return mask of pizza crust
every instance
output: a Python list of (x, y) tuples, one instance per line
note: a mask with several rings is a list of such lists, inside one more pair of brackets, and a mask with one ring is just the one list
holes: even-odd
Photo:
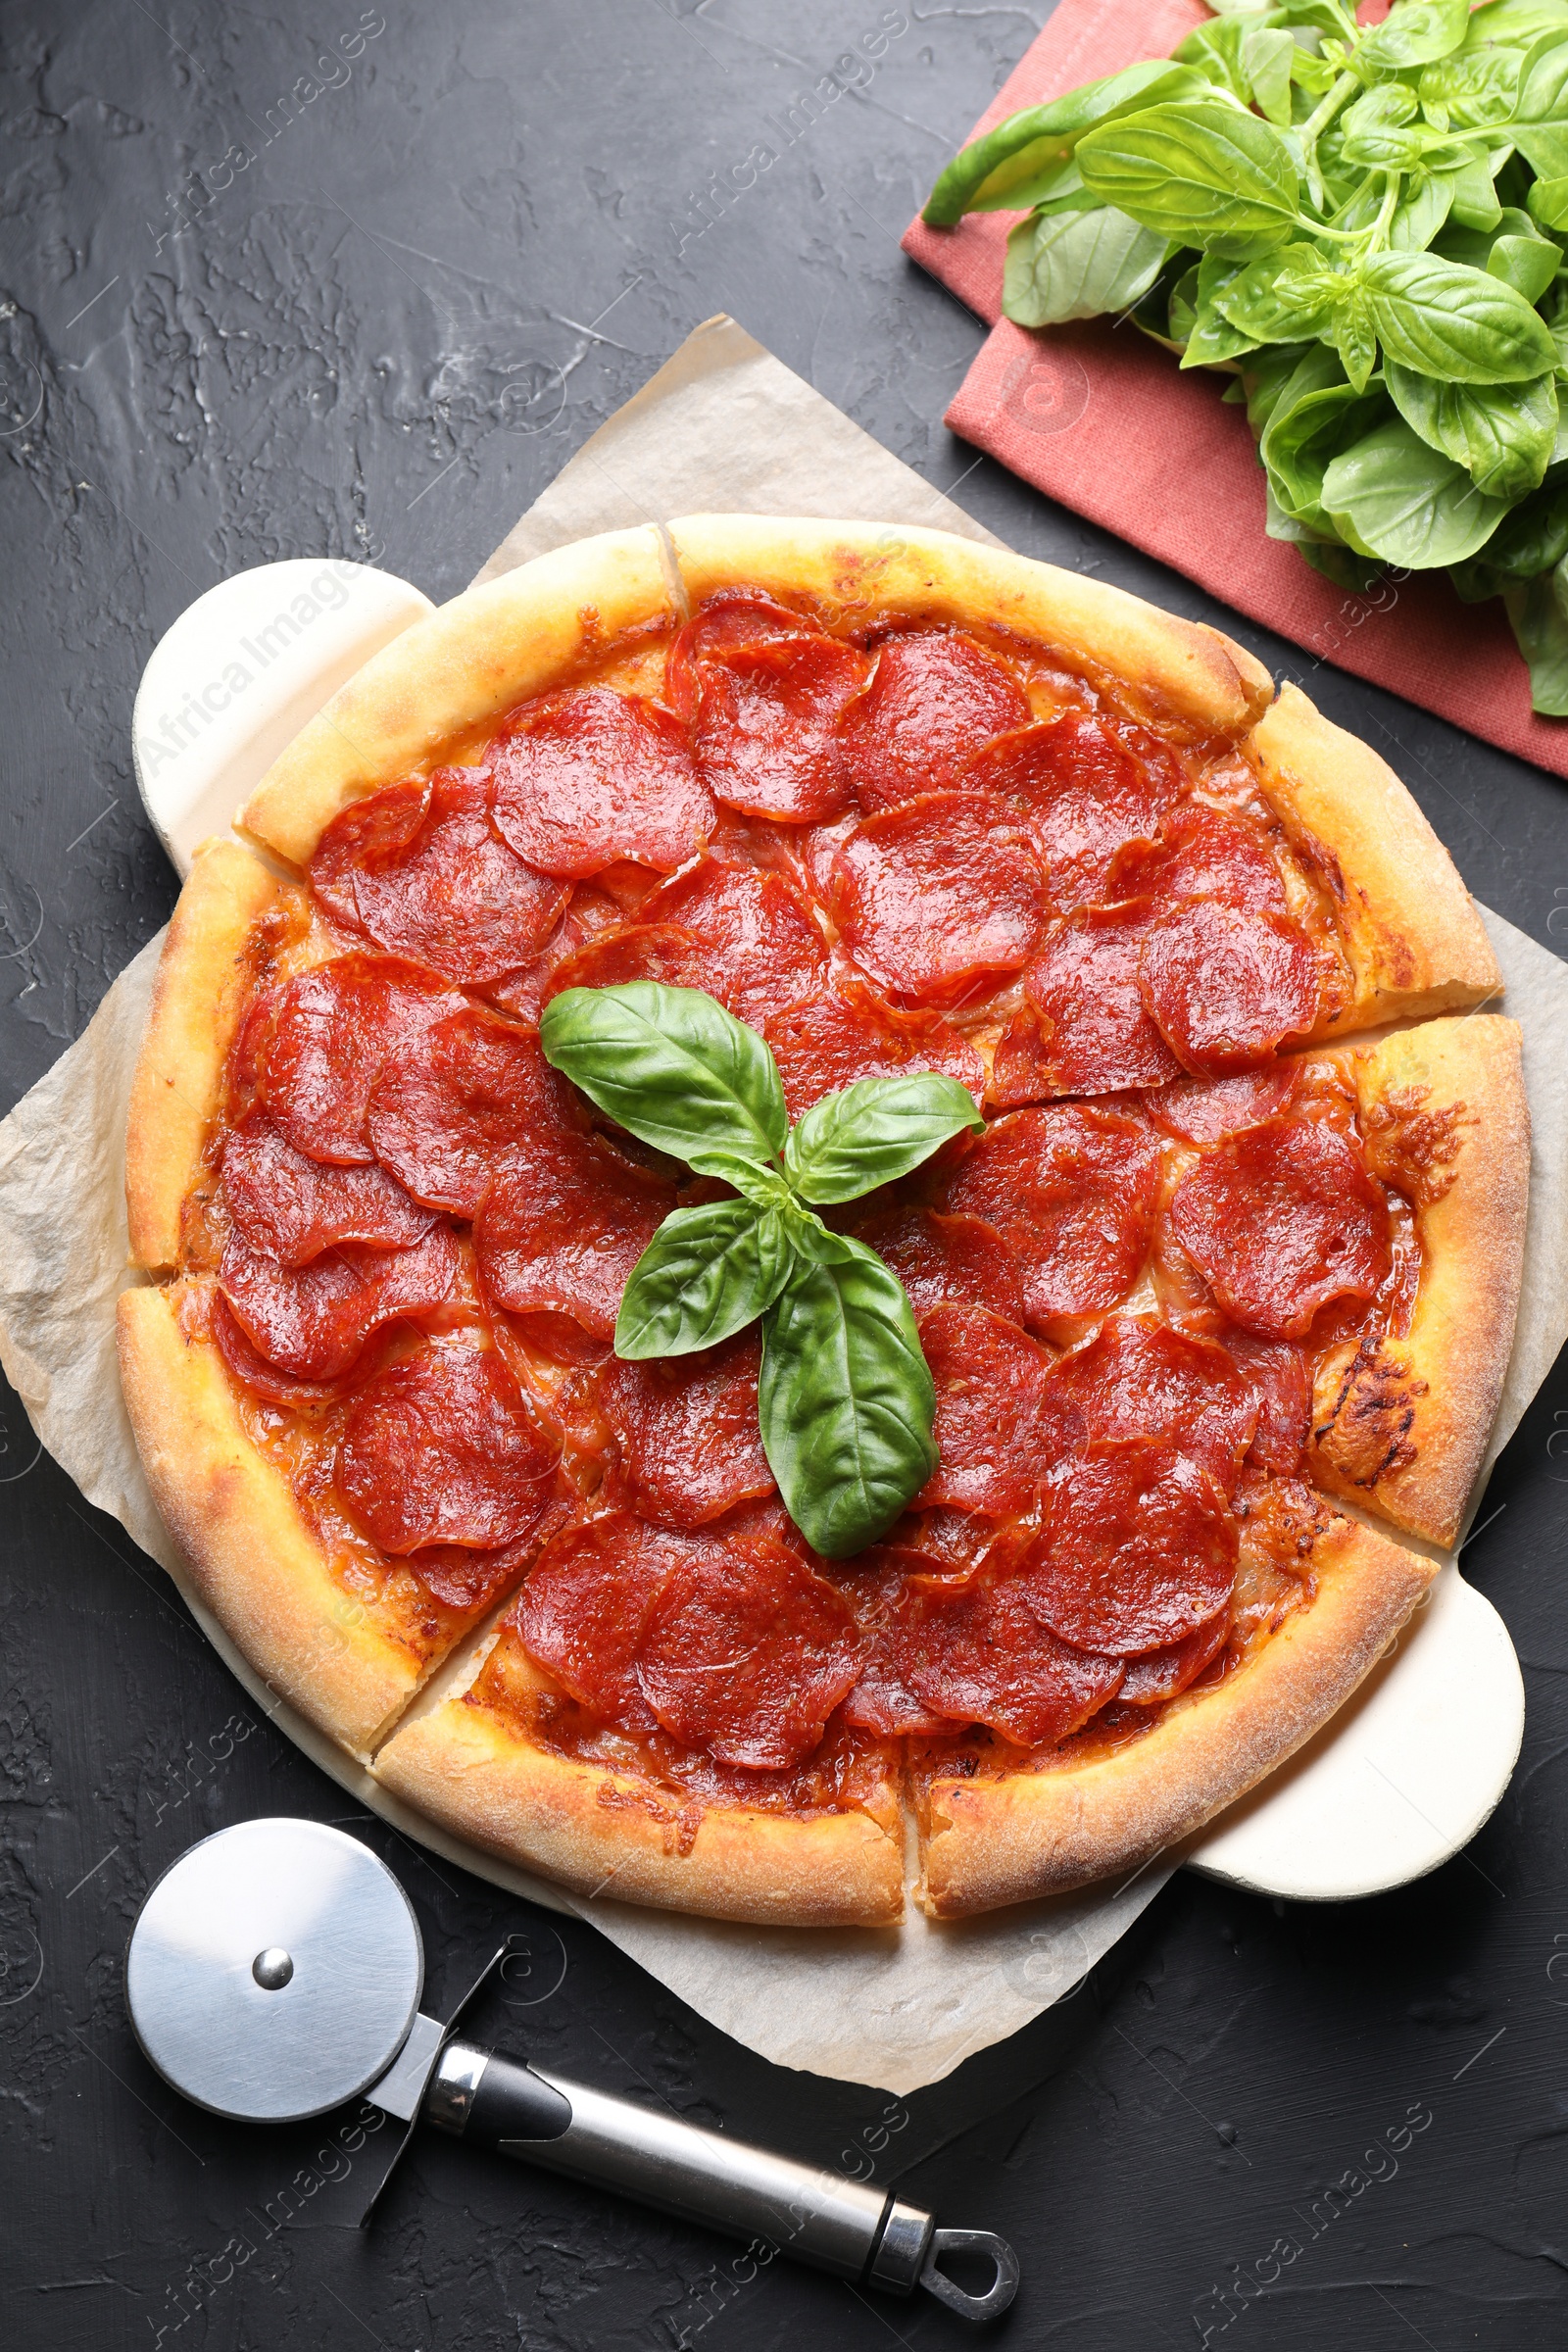
[(564, 546), (454, 599), (399, 635), (349, 680), (280, 755), (235, 819), (238, 828), (298, 868), (307, 865), (327, 823), (351, 803), (424, 766), (460, 738), (481, 731), (520, 702), (561, 685), (624, 631), (679, 618), (662, 540), (654, 526), (640, 526)]
[(1114, 1872), (1135, 1872), (1164, 1849), (1190, 1836), (1250, 1790), (1319, 1730), (1363, 1680), (1422, 1596), (1435, 1571), (1434, 1564), (1337, 1513), (1312, 1547), (1315, 1599), (1290, 1616), (1242, 1668), (1210, 1690), (1175, 1702), (1135, 1746), (1081, 1766), (983, 1780), (937, 1780), (931, 1789), (923, 1840), (924, 1871), (915, 1897), (934, 1918), (956, 1917), (1076, 1887)]
[(1389, 1021), (1477, 1006), (1501, 993), (1502, 975), (1471, 897), (1443, 846), (1399, 777), (1367, 744), (1328, 721), (1298, 688), (1287, 682), (1244, 747), (1255, 760), (1265, 794), (1305, 865), (1321, 882), (1334, 907), (1353, 979), (1352, 995), (1315, 1032), (1318, 1039), (1340, 1038)]
[(1512, 1347), (1522, 1272), (1529, 1186), (1530, 1129), (1517, 1023), (1497, 1016), (1443, 1018), (1393, 1034), (1353, 1056), (1359, 1106), (1375, 1168), (1412, 1188), (1423, 1270), (1408, 1335), (1332, 1352), (1319, 1368), (1306, 1471), (1321, 1488), (1360, 1502), (1396, 1527), (1446, 1547), (1456, 1540), (1494, 1418)]
[(217, 840), (199, 848), (172, 919), (157, 972), (150, 1015), (132, 1082), (127, 1127), (125, 1187), (131, 1258), (149, 1271), (170, 1269), (180, 1259), (182, 1206), (202, 1168), (204, 1148), (218, 1107), (224, 1061), (256, 975), (256, 952), (266, 916), (302, 904), (298, 891), (276, 879), (258, 858), (234, 843)]
[(127, 1411), (155, 1502), (184, 1555), (203, 1599), (260, 1674), (294, 1706), (363, 1761), (414, 1694), (426, 1669), (408, 1646), (376, 1622), (376, 1610), (338, 1580), (285, 1479), (256, 1446), (243, 1422), (218, 1348), (184, 1329), (177, 1290), (143, 1286), (122, 1293), (118, 1307), (119, 1361)]
[(679, 1805), (652, 1784), (545, 1748), (508, 1714), (466, 1692), (412, 1720), (396, 1732), (374, 1760), (373, 1772), (383, 1785), (448, 1829), (513, 1863), (539, 1870), (578, 1891), (762, 1926), (891, 1925), (904, 1915), (903, 1828), (890, 1792), (890, 1820), (881, 1823), (862, 1810), (802, 1816), (713, 1807), (706, 1808), (687, 1850), (678, 1835)]
[(1252, 656), (1214, 629), (1180, 619), (1105, 583), (951, 534), (903, 526), (737, 515), (699, 515), (677, 519), (668, 526), (686, 592), (694, 606), (719, 587), (742, 583), (811, 601), (829, 619), (850, 622), (875, 612), (932, 623), (985, 621), (1041, 645), (1080, 671), (1086, 668), (1133, 686), (1154, 715), (1176, 716), (1221, 734), (1240, 735), (1262, 715), (1274, 691), (1270, 675)]

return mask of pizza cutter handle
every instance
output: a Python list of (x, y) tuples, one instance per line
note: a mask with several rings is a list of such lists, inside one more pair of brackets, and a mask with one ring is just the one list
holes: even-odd
[[(883, 2189), (862, 2184), (688, 2124), (671, 2115), (563, 2080), (455, 2037), (443, 2050), (425, 2097), (423, 2118), (468, 2143), (622, 2193), (677, 2217), (752, 2242), (763, 2261), (776, 2251), (858, 2284), (908, 2295), (919, 2285), (967, 2318), (986, 2321), (1008, 2308), (1016, 2288), (1019, 2269), (1010, 2247), (991, 2232), (937, 2229), (931, 2216)], [(944, 2255), (963, 2251), (990, 2259), (996, 2276), (984, 2293), (968, 2293), (940, 2268)]]

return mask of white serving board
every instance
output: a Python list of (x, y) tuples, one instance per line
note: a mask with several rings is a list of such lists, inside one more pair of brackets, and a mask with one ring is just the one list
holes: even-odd
[[(1484, 1824), (1506, 1788), (1523, 1737), (1524, 1690), (1516, 1653), (1498, 1613), (1446, 1563), (1422, 1609), (1354, 1697), (1302, 1751), (1226, 1814), (1185, 1858), (1192, 1868), (1248, 1889), (1296, 1900), (1348, 1900), (1404, 1885), (1447, 1861)], [(206, 592), (166, 632), (146, 666), (133, 712), (134, 770), (149, 816), (182, 879), (200, 841), (228, 829), (233, 815), (280, 750), (364, 662), (434, 607), (416, 588), (368, 565), (305, 559), (255, 566)]]

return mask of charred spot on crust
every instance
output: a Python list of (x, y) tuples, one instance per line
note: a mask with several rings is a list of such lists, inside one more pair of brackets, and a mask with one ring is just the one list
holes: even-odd
[(1381, 1479), (1406, 1469), (1415, 1460), (1417, 1448), (1411, 1438), (1418, 1399), (1427, 1393), (1427, 1384), (1412, 1376), (1406, 1363), (1385, 1351), (1374, 1337), (1326, 1358), (1318, 1374), (1312, 1443), (1340, 1476), (1355, 1487), (1371, 1490)]

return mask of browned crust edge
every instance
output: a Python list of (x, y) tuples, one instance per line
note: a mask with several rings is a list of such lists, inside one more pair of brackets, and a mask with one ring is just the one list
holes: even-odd
[(1331, 1358), (1319, 1375), (1307, 1472), (1323, 1488), (1363, 1504), (1395, 1526), (1446, 1547), (1455, 1541), (1486, 1450), (1511, 1354), (1522, 1276), (1529, 1190), (1530, 1126), (1517, 1023), (1494, 1015), (1435, 1020), (1390, 1035), (1353, 1057), (1362, 1118), (1408, 1103), (1414, 1120), (1453, 1118), (1453, 1159), (1437, 1172), (1447, 1188), (1415, 1213), (1424, 1265), (1409, 1334)]
[(119, 1361), (127, 1411), (154, 1499), (185, 1558), (202, 1598), (254, 1666), (289, 1702), (363, 1761), (385, 1726), (406, 1706), (420, 1681), (421, 1666), (407, 1647), (378, 1629), (373, 1611), (334, 1578), (322, 1547), (304, 1519), (287, 1481), (259, 1450), (246, 1430), (218, 1349), (182, 1329), (174, 1291), (147, 1286), (123, 1292), (117, 1307)]
[(415, 770), (452, 743), (524, 700), (558, 685), (580, 662), (622, 633), (652, 620), (678, 618), (662, 544), (653, 525), (598, 535), (561, 548), (456, 598), (400, 634), (358, 671), (293, 740), (257, 786), (236, 820), (237, 827), (297, 867), (306, 866), (327, 823), (353, 801)]
[(1477, 910), (1451, 859), (1399, 777), (1366, 743), (1328, 721), (1298, 688), (1287, 682), (1244, 747), (1256, 759), (1264, 793), (1310, 868), (1316, 866), (1337, 913), (1355, 983), (1350, 1000), (1319, 1027), (1320, 1038), (1339, 1038), (1395, 1019), (1458, 1010), (1498, 995), (1502, 976)]
[(170, 1269), (180, 1257), (182, 1205), (201, 1169), (203, 1150), (218, 1105), (224, 1061), (254, 978), (253, 946), (261, 919), (294, 894), (248, 852), (231, 842), (216, 841), (199, 850), (172, 915), (156, 976), (150, 1015), (133, 1076), (127, 1120), (125, 1190), (131, 1253), (136, 1264), (151, 1270)]
[(1133, 1871), (1212, 1820), (1288, 1758), (1331, 1717), (1363, 1680), (1426, 1590), (1436, 1566), (1337, 1513), (1313, 1548), (1314, 1600), (1292, 1615), (1232, 1677), (1200, 1695), (1176, 1703), (1136, 1746), (1081, 1767), (983, 1781), (940, 1780), (932, 1786), (918, 1901), (934, 1917), (956, 1917), (1080, 1886), (1113, 1872)]
[(1045, 646), (1067, 664), (1110, 671), (1173, 714), (1236, 736), (1259, 719), (1273, 692), (1271, 676), (1251, 655), (1211, 627), (1180, 619), (1108, 584), (947, 533), (903, 525), (704, 514), (675, 519), (667, 526), (687, 594), (695, 604), (718, 587), (742, 582), (807, 598), (848, 618), (874, 610), (911, 618), (961, 623), (978, 617)]
[(546, 1749), (501, 1712), (466, 1695), (449, 1699), (399, 1729), (376, 1757), (372, 1772), (383, 1785), (448, 1829), (507, 1861), (542, 1871), (577, 1891), (763, 1926), (891, 1925), (905, 1910), (902, 1824), (883, 1825), (862, 1811), (802, 1817), (716, 1807), (705, 1811), (688, 1851), (678, 1849), (675, 1806), (661, 1806), (656, 1790), (630, 1777)]

